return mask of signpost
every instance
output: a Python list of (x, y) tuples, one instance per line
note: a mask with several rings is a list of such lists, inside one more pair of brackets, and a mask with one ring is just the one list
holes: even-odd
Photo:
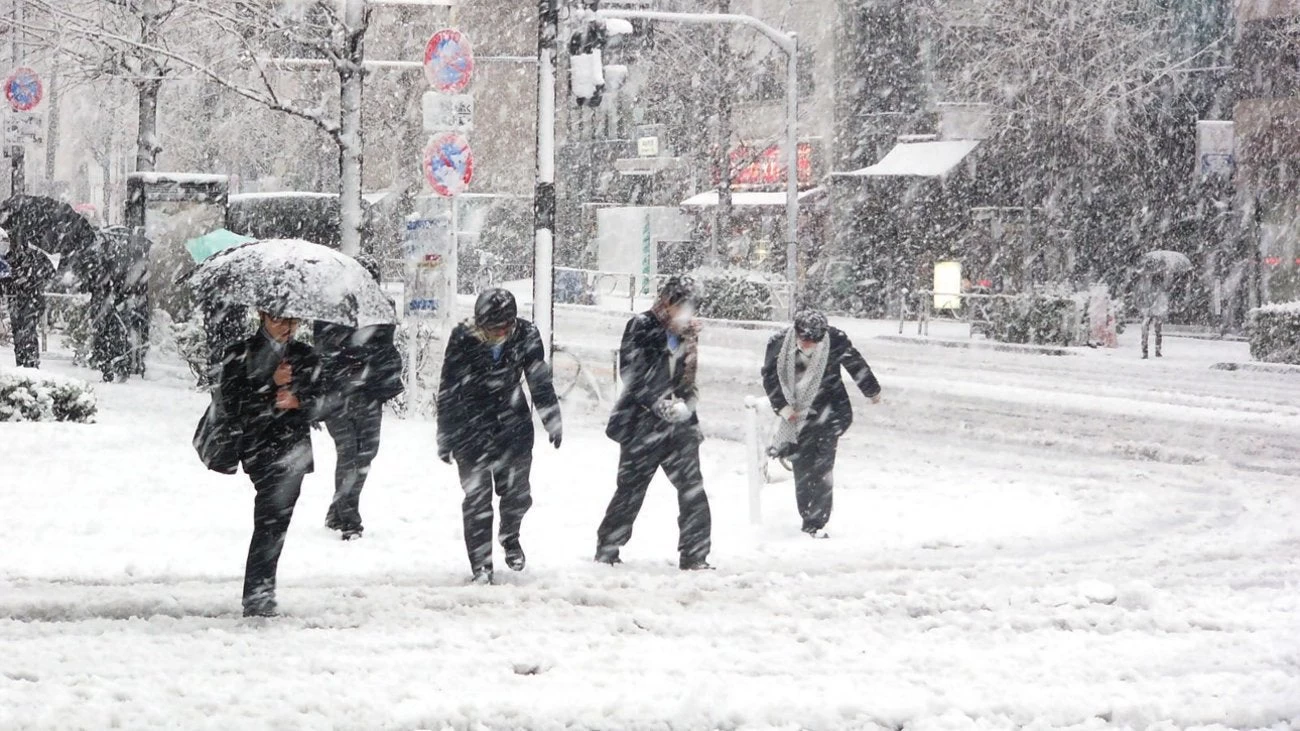
[(425, 132), (456, 131), (467, 132), (473, 130), (474, 108), (473, 96), (466, 94), (444, 94), (431, 91), (425, 93), (422, 98), (422, 109)]
[(430, 84), (436, 91), (446, 94), (459, 94), (469, 87), (474, 67), (474, 59), (471, 45), (468, 38), (458, 30), (444, 29), (435, 33), (427, 43), (424, 55), (424, 68), (426, 77)]
[(42, 143), (44, 139), (44, 118), (42, 113), (36, 112), (24, 112), (14, 111), (4, 116), (4, 144), (8, 147), (19, 146), (25, 143)]
[(437, 194), (446, 197), (454, 197), (466, 191), (473, 177), (473, 153), (466, 138), (458, 132), (444, 132), (431, 138), (424, 151), (422, 170), (426, 181)]
[(40, 105), (44, 95), (44, 87), (39, 75), (29, 67), (19, 67), (10, 73), (4, 84), (4, 91), (6, 99), (13, 110), (19, 112), (28, 112)]

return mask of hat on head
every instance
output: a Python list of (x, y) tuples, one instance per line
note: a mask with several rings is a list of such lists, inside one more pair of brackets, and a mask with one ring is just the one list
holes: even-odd
[(797, 314), (794, 321), (794, 328), (797, 336), (802, 339), (817, 342), (823, 341), (829, 329), (828, 319), (823, 312), (812, 310), (805, 310)]
[(518, 316), (518, 309), (514, 295), (506, 289), (494, 288), (482, 292), (477, 299), (474, 310), (475, 325), (482, 329), (493, 329), (513, 325)]

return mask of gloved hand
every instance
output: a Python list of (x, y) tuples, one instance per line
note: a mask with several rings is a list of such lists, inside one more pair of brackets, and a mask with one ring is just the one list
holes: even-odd
[(688, 422), (691, 416), (690, 406), (682, 400), (673, 398), (668, 398), (656, 402), (653, 410), (656, 416), (662, 420), (671, 424), (678, 424)]
[(562, 428), (557, 428), (550, 432), (549, 433), (549, 441), (557, 450), (561, 447), (562, 441)]

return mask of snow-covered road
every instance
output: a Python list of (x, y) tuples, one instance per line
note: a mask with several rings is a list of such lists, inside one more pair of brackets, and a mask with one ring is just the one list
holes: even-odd
[[(431, 424), (390, 420), (363, 504), (366, 539), (346, 544), (322, 527), (333, 460), (328, 438), (316, 439), (319, 473), (308, 479), (280, 568), (283, 618), (269, 622), (239, 618), (239, 585), (251, 519), (251, 488), (244, 478), (205, 473), (188, 443), (205, 398), (162, 372), (148, 383), (100, 386), (101, 418), (97, 426), (0, 424), (0, 648), (0, 728), (121, 728), (934, 729), (1160, 727), (1300, 728), (1300, 376), (1209, 370), (1214, 361), (1245, 360), (1245, 345), (1169, 339), (1165, 361), (1140, 362), (1131, 348), (1061, 358), (875, 341), (889, 325), (848, 323), (885, 385), (887, 403), (873, 409), (857, 398), (859, 422), (842, 448), (831, 541), (802, 537), (788, 482), (767, 488), (762, 526), (749, 525), (742, 446), (723, 437), (740, 433), (742, 397), (752, 393), (764, 332), (719, 331), (705, 335), (706, 484), (713, 504), (716, 573), (684, 575), (675, 570), (675, 496), (665, 484), (653, 489), (621, 568), (593, 565), (594, 531), (612, 489), (616, 447), (602, 437), (599, 410), (571, 409), (564, 450), (538, 449), (533, 508), (523, 528), (530, 569), (494, 587), (468, 587), (455, 475), (433, 458)], [(560, 339), (598, 351), (617, 341), (618, 325), (573, 317), (559, 324)]]

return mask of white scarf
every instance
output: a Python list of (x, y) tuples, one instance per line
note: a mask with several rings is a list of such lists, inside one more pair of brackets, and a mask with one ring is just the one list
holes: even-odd
[(795, 424), (784, 418), (780, 420), (775, 442), (776, 447), (796, 443), (800, 432), (806, 423), (812, 406), (820, 390), (829, 361), (829, 337), (824, 337), (807, 356), (806, 368), (802, 379), (796, 378), (796, 364), (799, 353), (798, 338), (793, 327), (787, 331), (777, 358), (777, 373), (783, 395), (788, 403), (799, 415)]

